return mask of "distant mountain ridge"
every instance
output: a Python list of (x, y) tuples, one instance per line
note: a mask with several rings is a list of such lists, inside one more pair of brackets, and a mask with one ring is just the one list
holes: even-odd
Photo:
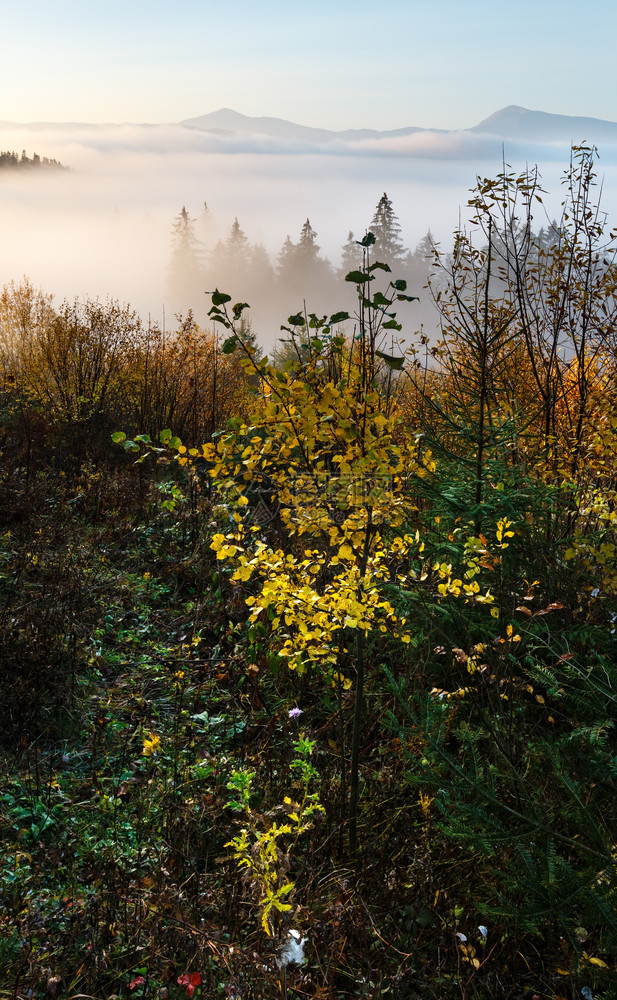
[(342, 140), (381, 138), (408, 135), (428, 130), (417, 127), (409, 127), (393, 130), (381, 131), (373, 129), (352, 129), (337, 131), (301, 125), (286, 120), (273, 117), (251, 117), (227, 108), (182, 121), (180, 125), (200, 130), (225, 132), (229, 134), (238, 133), (260, 134), (283, 139), (296, 139), (301, 141), (324, 142)]
[(61, 159), (72, 156), (71, 143), (103, 150), (134, 151), (162, 154), (182, 148), (189, 152), (204, 153), (291, 155), (302, 154), (389, 157), (416, 159), (487, 161), (501, 160), (504, 151), (511, 160), (542, 162), (563, 160), (572, 145), (584, 142), (597, 146), (602, 151), (603, 165), (617, 164), (617, 123), (595, 118), (552, 114), (511, 105), (496, 112), (477, 124), (461, 129), (436, 129), (410, 126), (382, 131), (368, 128), (335, 130), (311, 127), (271, 116), (250, 117), (227, 107), (179, 122), (155, 123), (13, 123), (0, 120), (0, 147), (19, 148), (34, 145), (45, 147)]
[(188, 128), (229, 134), (255, 134), (279, 139), (318, 143), (375, 139), (385, 139), (423, 133), (455, 134), (463, 132), (525, 141), (572, 142), (588, 141), (617, 143), (617, 122), (587, 117), (561, 115), (531, 110), (515, 105), (510, 105), (496, 112), (471, 128), (453, 130), (407, 127), (394, 130), (356, 129), (336, 131), (305, 126), (274, 117), (253, 117), (244, 115), (231, 109), (222, 109), (194, 118), (184, 120), (180, 124)]

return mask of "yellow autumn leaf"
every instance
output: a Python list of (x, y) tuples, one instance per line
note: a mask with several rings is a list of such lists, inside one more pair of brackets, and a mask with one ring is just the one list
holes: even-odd
[(154, 755), (160, 745), (160, 736), (151, 733), (149, 737), (144, 737), (143, 742), (142, 754), (146, 757), (150, 757)]

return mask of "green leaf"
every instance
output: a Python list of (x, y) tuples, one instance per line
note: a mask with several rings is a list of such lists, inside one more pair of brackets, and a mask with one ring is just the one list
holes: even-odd
[(359, 270), (355, 270), (348, 273), (345, 277), (345, 281), (352, 282), (358, 284), (362, 284), (371, 280), (373, 278), (367, 273)]
[(376, 238), (373, 233), (369, 231), (364, 237), (361, 241), (356, 241), (358, 245), (366, 248), (370, 246), (375, 244)]
[(391, 269), (389, 265), (380, 261), (376, 261), (370, 265), (367, 269), (370, 273), (374, 270), (379, 269), (389, 273), (391, 273)]
[(170, 429), (165, 429), (160, 432), (159, 439), (162, 444), (166, 443), (172, 438), (172, 433)]
[(126, 441), (126, 434), (121, 431), (113, 432), (111, 436), (113, 443), (121, 443)]
[(305, 317), (299, 313), (288, 317), (288, 323), (294, 326), (305, 326)]
[(392, 356), (389, 355), (380, 351), (376, 351), (376, 355), (380, 358), (393, 370), (402, 370), (404, 366), (405, 358)]
[(213, 306), (219, 306), (231, 301), (231, 296), (225, 293), (221, 293), (216, 288), (212, 295), (212, 300)]
[(398, 279), (392, 282), (391, 281), (391, 286), (396, 290), (400, 292), (405, 292), (407, 288), (407, 282), (403, 279)]
[(434, 926), (434, 918), (431, 912), (426, 908), (421, 908), (416, 918), (416, 922), (422, 927), (426, 928)]
[(225, 340), (222, 346), (222, 352), (227, 355), (232, 353), (236, 350), (238, 342), (238, 338), (235, 334)]
[(250, 308), (249, 304), (244, 302), (239, 302), (235, 304), (232, 307), (235, 320), (236, 319), (240, 319), (242, 313), (245, 309)]
[(332, 315), (329, 320), (329, 324), (330, 326), (341, 323), (350, 318), (348, 312), (342, 311), (343, 312), (338, 312)]
[(182, 446), (182, 442), (180, 438), (176, 436), (170, 438), (168, 442), (168, 446), (173, 449), (177, 450)]

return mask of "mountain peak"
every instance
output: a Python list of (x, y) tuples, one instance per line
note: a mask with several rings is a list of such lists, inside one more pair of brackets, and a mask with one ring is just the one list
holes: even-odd
[(496, 112), (471, 129), (471, 132), (491, 134), (506, 139), (516, 139), (542, 141), (560, 141), (579, 142), (584, 140), (596, 142), (601, 141), (617, 142), (617, 123), (589, 117), (563, 115), (531, 110), (517, 105), (509, 105)]
[[(470, 129), (450, 131), (480, 134), (506, 140), (540, 143), (550, 142), (571, 144), (586, 141), (596, 143), (617, 143), (617, 123), (593, 118), (561, 115), (532, 110), (513, 104), (500, 109)], [(274, 117), (252, 117), (229, 108), (222, 108), (204, 115), (182, 121), (181, 125), (190, 129), (266, 137), (271, 140), (290, 141), (309, 145), (373, 139), (400, 138), (420, 132), (447, 134), (447, 130), (409, 127), (385, 131), (370, 129), (351, 129), (340, 131), (311, 127)]]

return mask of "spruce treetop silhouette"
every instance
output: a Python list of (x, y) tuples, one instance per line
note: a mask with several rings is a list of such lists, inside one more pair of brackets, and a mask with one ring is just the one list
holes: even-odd
[(408, 252), (401, 241), (401, 226), (393, 208), (392, 202), (385, 192), (376, 207), (369, 229), (375, 235), (375, 242), (373, 254), (374, 258), (392, 266), (402, 264)]
[(299, 241), (296, 248), (298, 256), (302, 258), (306, 261), (317, 261), (320, 248), (316, 243), (317, 232), (312, 228), (308, 217), (302, 227)]
[(173, 250), (181, 254), (199, 254), (201, 250), (202, 245), (195, 233), (195, 220), (191, 218), (185, 206), (184, 205), (174, 221), (172, 229), (172, 242)]
[(225, 255), (229, 265), (237, 268), (247, 266), (249, 261), (250, 249), (250, 244), (246, 235), (240, 226), (236, 216), (232, 225), (225, 247)]
[(342, 246), (341, 263), (339, 269), (339, 273), (342, 278), (350, 271), (358, 270), (362, 265), (362, 249), (358, 241), (355, 240), (354, 233), (350, 230), (348, 233), (347, 241)]
[(319, 255), (320, 248), (316, 241), (317, 233), (312, 227), (309, 219), (307, 218), (301, 229), (299, 240), (295, 245), (288, 234), (278, 256), (278, 266), (281, 273), (288, 269), (295, 270), (301, 270), (319, 263), (321, 259)]
[(290, 235), (288, 233), (277, 258), (278, 269), (281, 271), (287, 267), (292, 261), (296, 248), (296, 246), (291, 239)]
[(203, 245), (196, 235), (196, 222), (190, 216), (184, 205), (172, 225), (172, 242), (171, 257), (168, 272), (168, 289), (173, 301), (185, 308), (195, 299), (197, 291), (203, 285), (204, 251)]
[(277, 261), (279, 282), (283, 283), (295, 294), (306, 294), (309, 283), (324, 282), (332, 272), (327, 260), (320, 255), (320, 246), (316, 243), (317, 234), (307, 217), (301, 229), (298, 242), (294, 243), (288, 235), (279, 253)]

